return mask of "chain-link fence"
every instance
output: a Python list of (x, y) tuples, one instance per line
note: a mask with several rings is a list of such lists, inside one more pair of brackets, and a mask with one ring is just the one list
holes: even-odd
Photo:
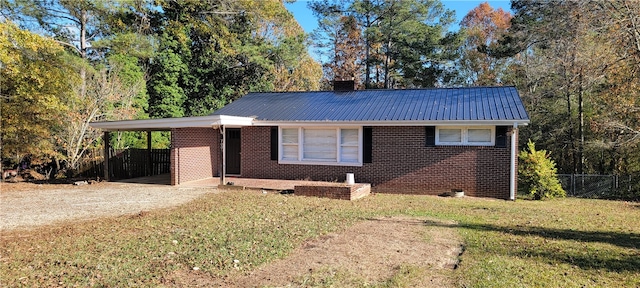
[(564, 190), (567, 192), (567, 196), (571, 197), (588, 198), (615, 199), (636, 200), (640, 199), (640, 182), (639, 184), (640, 177), (636, 177), (629, 175), (600, 175), (578, 174), (559, 174), (558, 177)]

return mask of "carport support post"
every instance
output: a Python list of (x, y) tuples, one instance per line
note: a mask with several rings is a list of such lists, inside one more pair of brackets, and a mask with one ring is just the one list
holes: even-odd
[(152, 135), (151, 130), (147, 130), (147, 151), (148, 165), (147, 170), (146, 172), (147, 176), (152, 176), (153, 169), (152, 152)]
[(109, 156), (110, 144), (110, 135), (108, 131), (105, 131), (103, 135), (104, 147), (104, 162), (103, 160), (104, 168), (104, 179), (105, 181), (109, 181), (109, 162), (110, 154)]

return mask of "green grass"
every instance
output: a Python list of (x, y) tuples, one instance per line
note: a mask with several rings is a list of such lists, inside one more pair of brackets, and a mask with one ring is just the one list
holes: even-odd
[[(549, 201), (521, 201), (512, 202), (497, 200), (441, 198), (425, 196), (387, 195), (378, 194), (353, 202), (348, 201), (245, 192), (231, 192), (209, 195), (182, 206), (124, 217), (99, 219), (38, 228), (34, 230), (3, 232), (0, 238), (0, 287), (67, 286), (171, 286), (170, 276), (173, 271), (197, 268), (202, 272), (214, 276), (223, 276), (235, 270), (250, 270), (263, 263), (283, 257), (307, 239), (348, 227), (357, 221), (371, 217), (393, 215), (426, 216), (457, 221), (456, 229), (464, 240), (465, 249), (459, 268), (450, 274), (461, 287), (640, 287), (640, 204), (600, 200), (564, 199)], [(344, 271), (323, 271), (300, 280), (297, 284), (322, 287), (359, 286), (363, 280)], [(373, 287), (408, 287), (411, 279), (419, 277), (420, 269), (400, 266), (397, 275)]]

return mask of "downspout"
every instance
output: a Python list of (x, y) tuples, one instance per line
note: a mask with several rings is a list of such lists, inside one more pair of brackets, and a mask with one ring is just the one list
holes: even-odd
[(517, 122), (513, 124), (511, 139), (511, 152), (510, 175), (510, 200), (515, 200), (517, 179), (517, 173), (516, 168), (517, 162), (517, 136), (518, 124)]
[(220, 185), (225, 185), (226, 181), (225, 182), (226, 168), (226, 138), (225, 127), (224, 125), (220, 125), (221, 140), (220, 142), (222, 154), (221, 168), (220, 179)]

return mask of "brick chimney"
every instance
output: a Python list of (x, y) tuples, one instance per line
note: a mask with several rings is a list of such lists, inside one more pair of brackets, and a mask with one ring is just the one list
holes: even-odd
[(354, 91), (355, 89), (355, 81), (353, 80), (334, 80), (333, 83), (333, 90), (336, 91)]

